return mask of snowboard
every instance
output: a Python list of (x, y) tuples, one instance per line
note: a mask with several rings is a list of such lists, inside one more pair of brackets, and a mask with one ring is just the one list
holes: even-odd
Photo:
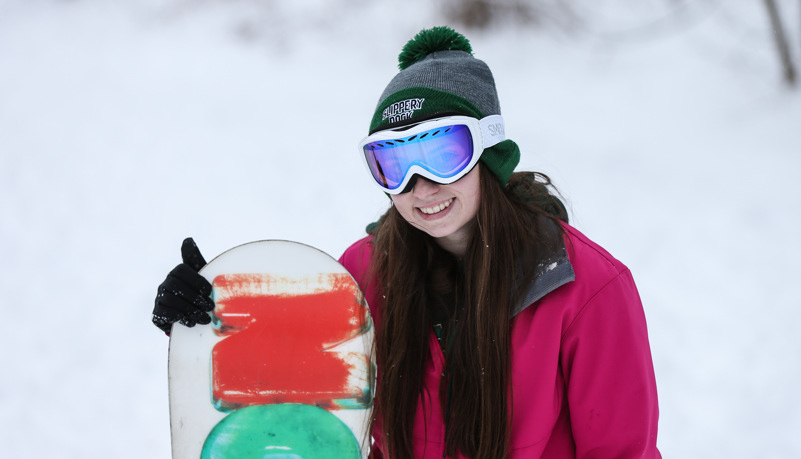
[(369, 452), (369, 416), (375, 385), (375, 365), (370, 355), (374, 330), (368, 308), (355, 281), (339, 263), (322, 251), (296, 242), (269, 240), (245, 244), (226, 251), (208, 263), (199, 273), (212, 283), (215, 308), (211, 313), (211, 324), (188, 328), (179, 324), (173, 326), (170, 339), (168, 369), (172, 455), (173, 459), (224, 458), (297, 459), (334, 458), (351, 459), (366, 458)]

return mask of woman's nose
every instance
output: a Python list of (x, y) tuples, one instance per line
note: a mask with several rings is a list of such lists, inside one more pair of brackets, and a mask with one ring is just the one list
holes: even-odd
[(428, 196), (437, 192), (441, 185), (422, 177), (418, 177), (412, 191), (415, 196), (422, 197)]

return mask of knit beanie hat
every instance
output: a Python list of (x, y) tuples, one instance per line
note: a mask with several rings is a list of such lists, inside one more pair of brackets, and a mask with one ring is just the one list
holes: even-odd
[[(382, 130), (394, 128), (438, 117), (453, 115), (463, 115), (480, 119), (490, 115), (501, 115), (497, 92), (492, 74), (486, 63), (473, 57), (471, 45), (465, 37), (449, 27), (442, 26), (423, 30), (405, 45), (398, 58), (400, 71), (391, 81), (382, 94), (370, 125), (370, 134)], [(480, 160), (498, 179), (504, 187), (520, 159), (519, 149), (515, 142), (507, 139), (483, 151)]]

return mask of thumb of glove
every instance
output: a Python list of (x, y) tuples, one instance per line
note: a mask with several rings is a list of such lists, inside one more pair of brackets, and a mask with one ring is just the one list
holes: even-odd
[(195, 242), (194, 242), (193, 238), (189, 237), (184, 240), (181, 247), (182, 261), (197, 272), (206, 265), (206, 262)]

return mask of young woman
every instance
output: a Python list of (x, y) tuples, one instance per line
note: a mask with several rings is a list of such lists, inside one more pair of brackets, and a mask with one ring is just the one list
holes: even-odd
[[(485, 63), (473, 57), (468, 40), (451, 29), (442, 27), (421, 31), (400, 53), (400, 71), (383, 92), (360, 150), (377, 185), (391, 197), (392, 205), (378, 222), (368, 227), (368, 236), (349, 247), (339, 260), (361, 285), (375, 321), (378, 382), (373, 412), (373, 458), (659, 458), (656, 442), (658, 413), (656, 387), (643, 310), (631, 273), (622, 263), (567, 224), (567, 215), (560, 201), (548, 192), (548, 177), (533, 173), (512, 173), (520, 158), (519, 147), (505, 136), (493, 77)], [(188, 324), (208, 322), (208, 287), (193, 274), (203, 259), (178, 266), (159, 289), (153, 321), (167, 332), (175, 320)], [(199, 257), (197, 250), (188, 244), (185, 258)]]

